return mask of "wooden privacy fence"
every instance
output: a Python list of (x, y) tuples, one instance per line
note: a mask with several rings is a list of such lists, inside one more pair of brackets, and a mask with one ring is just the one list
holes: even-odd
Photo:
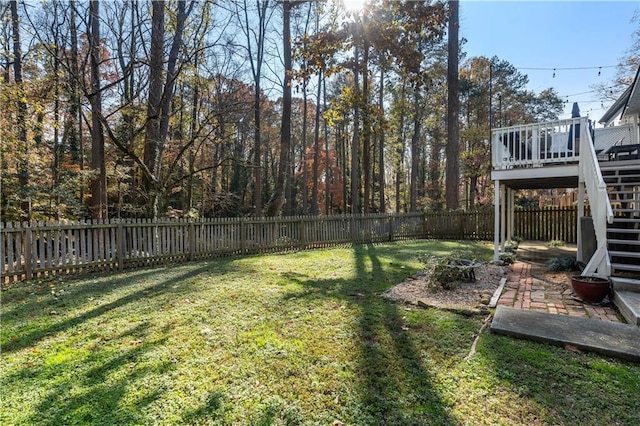
[[(577, 224), (578, 216), (577, 207), (572, 207), (550, 208), (520, 209), (516, 209), (514, 216), (514, 235), (524, 240), (545, 241), (559, 240), (568, 243), (577, 243)], [(584, 212), (588, 215), (588, 207)]]
[[(277, 252), (353, 244), (423, 238), (493, 240), (494, 210), (475, 212), (452, 212), (313, 217), (307, 216), (272, 218), (244, 218), (156, 220), (131, 220), (12, 223), (0, 224), (0, 270), (4, 283), (48, 275), (70, 274), (98, 270), (120, 270), (164, 263), (203, 259), (217, 256)], [(548, 240), (559, 239), (568, 242), (575, 242), (576, 208), (554, 209), (517, 210), (515, 218), (515, 234), (525, 239)]]
[(445, 239), (470, 240), (493, 240), (494, 234), (494, 215), (493, 210), (484, 210), (467, 212), (462, 211), (450, 212), (430, 212), (425, 214), (424, 238)]
[(4, 224), (0, 230), (0, 247), (4, 282), (32, 278), (48, 274), (63, 274), (104, 269), (120, 270), (162, 263), (201, 259), (223, 255), (277, 252), (324, 247), (352, 243), (378, 242), (417, 238), (423, 235), (424, 215), (418, 213), (414, 214), (351, 216), (261, 218), (235, 218), (192, 220), (127, 220)]

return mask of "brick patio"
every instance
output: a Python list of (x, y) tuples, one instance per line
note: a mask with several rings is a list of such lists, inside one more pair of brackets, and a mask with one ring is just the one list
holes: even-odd
[(554, 314), (566, 315), (596, 319), (612, 322), (624, 322), (619, 316), (615, 307), (605, 299), (605, 303), (598, 305), (593, 305), (583, 302), (576, 298), (572, 290), (569, 277), (563, 278), (556, 282), (538, 278), (544, 275), (536, 273), (541, 266), (519, 261), (512, 265), (503, 292), (497, 304), (510, 307)]

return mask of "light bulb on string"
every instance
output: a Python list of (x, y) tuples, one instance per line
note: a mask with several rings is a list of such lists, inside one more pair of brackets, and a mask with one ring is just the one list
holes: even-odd
[(602, 67), (599, 67), (598, 76), (599, 78), (601, 75), (601, 71)]
[(556, 70), (554, 67), (553, 72), (552, 78), (555, 78), (556, 74)]

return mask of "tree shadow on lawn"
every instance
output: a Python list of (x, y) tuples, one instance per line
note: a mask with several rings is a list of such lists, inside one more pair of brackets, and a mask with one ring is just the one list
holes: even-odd
[(357, 336), (359, 340), (360, 352), (358, 360), (358, 372), (363, 373), (358, 382), (361, 410), (366, 416), (355, 423), (395, 425), (441, 424), (455, 425), (460, 423), (449, 414), (448, 407), (434, 385), (434, 374), (426, 366), (431, 360), (417, 349), (413, 336), (406, 324), (401, 305), (383, 299), (380, 295), (396, 277), (407, 274), (402, 269), (403, 265), (390, 263), (385, 269), (380, 261), (376, 247), (371, 245), (355, 246), (353, 252), (356, 271), (353, 279), (314, 280), (301, 278), (300, 274), (291, 274), (290, 279), (305, 287), (306, 291), (295, 294), (287, 294), (286, 299), (308, 298), (312, 299), (335, 298), (356, 306), (360, 311)]
[[(80, 356), (73, 362), (68, 362), (41, 367), (40, 376), (51, 377), (58, 377), (53, 386), (47, 388), (29, 421), (30, 424), (56, 425), (67, 424), (95, 424), (99, 423), (120, 424), (144, 423), (143, 409), (163, 396), (156, 386), (150, 386), (146, 389), (132, 390), (132, 384), (151, 380), (150, 377), (167, 374), (174, 366), (169, 359), (152, 364), (137, 365), (137, 363), (156, 347), (164, 344), (166, 337), (153, 341), (146, 341), (138, 345), (133, 345), (126, 349), (120, 347), (107, 350), (92, 351), (84, 357)], [(144, 325), (139, 325), (117, 336), (118, 340), (145, 335)], [(123, 403), (124, 396), (133, 399)], [(84, 366), (93, 366), (88, 369)]]
[[(548, 344), (517, 339), (511, 337), (489, 334), (482, 339), (473, 362), (477, 370), (491, 388), (501, 392), (509, 391), (522, 401), (519, 405), (527, 408), (519, 416), (528, 415), (538, 423), (551, 424), (566, 424), (599, 425), (605, 424), (640, 425), (640, 406), (638, 402), (638, 390), (640, 386), (640, 365), (627, 361), (617, 360), (590, 353), (577, 353)], [(512, 408), (505, 413), (517, 412)]]
[(103, 297), (116, 290), (120, 290), (126, 287), (135, 285), (158, 274), (161, 270), (156, 268), (141, 271), (120, 273), (116, 275), (108, 275), (96, 277), (82, 277), (76, 278), (56, 277), (43, 280), (39, 279), (25, 282), (2, 291), (3, 306), (2, 313), (4, 321), (8, 319), (15, 323), (25, 320), (31, 320), (42, 311), (48, 308), (53, 309), (61, 307), (73, 307), (86, 303), (89, 297)]
[[(29, 424), (93, 424), (97, 423), (118, 424), (144, 423), (150, 417), (144, 411), (146, 407), (158, 400), (175, 385), (173, 374), (179, 361), (172, 359), (166, 349), (169, 330), (149, 334), (150, 325), (145, 319), (117, 334), (108, 335), (106, 339), (96, 335), (76, 343), (56, 342), (56, 335), (66, 333), (86, 322), (138, 301), (168, 295), (178, 299), (181, 294), (191, 294), (197, 291), (197, 277), (207, 273), (224, 274), (229, 271), (237, 272), (242, 267), (234, 263), (233, 259), (217, 260), (214, 265), (205, 264), (181, 266), (173, 270), (155, 269), (104, 282), (87, 284), (80, 282), (71, 283), (75, 287), (67, 293), (66, 308), (70, 311), (88, 303), (88, 297), (106, 296), (117, 286), (127, 286), (124, 295), (87, 311), (77, 316), (50, 316), (41, 309), (21, 309), (13, 312), (19, 321), (32, 322), (27, 331), (2, 348), (5, 354), (32, 347), (34, 356), (27, 354), (23, 365), (13, 366), (14, 371), (1, 377), (5, 386), (11, 384), (15, 392), (20, 392), (20, 386), (32, 393), (41, 387)], [(184, 421), (196, 419), (205, 413), (210, 418), (215, 415), (222, 394), (214, 391), (202, 410), (186, 411)], [(36, 345), (45, 338), (52, 338), (52, 344), (44, 350)], [(181, 408), (170, 414), (178, 419), (183, 414)], [(139, 287), (131, 287), (130, 280), (135, 280)], [(162, 413), (151, 415), (160, 421)], [(46, 358), (37, 355), (46, 351)], [(148, 310), (148, 304), (139, 308)]]
[[(2, 351), (9, 353), (28, 347), (45, 338), (67, 330), (113, 310), (142, 299), (150, 299), (160, 296), (169, 289), (173, 295), (190, 291), (191, 287), (188, 280), (211, 270), (211, 265), (202, 263), (176, 267), (157, 268), (134, 274), (123, 274), (120, 278), (110, 280), (106, 277), (86, 285), (83, 279), (69, 283), (67, 291), (57, 299), (47, 290), (45, 303), (38, 302), (35, 298), (27, 302), (15, 301), (18, 305), (3, 313)], [(142, 287), (108, 303), (101, 304), (77, 316), (64, 314), (89, 303), (91, 299), (104, 297), (116, 290), (135, 285), (142, 285)], [(216, 260), (214, 273), (225, 273), (231, 270), (238, 271), (238, 264), (232, 266), (234, 259)], [(14, 323), (18, 328), (11, 330), (12, 336), (8, 336), (8, 331)], [(7, 306), (7, 302), (3, 301), (3, 311)], [(54, 309), (56, 314), (50, 315)]]

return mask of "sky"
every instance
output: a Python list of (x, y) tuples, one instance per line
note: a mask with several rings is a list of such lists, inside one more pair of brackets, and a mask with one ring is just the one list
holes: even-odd
[[(632, 22), (633, 14), (640, 10), (640, 0), (614, 1), (498, 1), (460, 0), (460, 36), (468, 40), (463, 48), (468, 57), (478, 56), (497, 57), (509, 62), (529, 77), (529, 89), (537, 93), (552, 86), (563, 100), (568, 100), (564, 114), (559, 118), (570, 118), (572, 102), (578, 102), (582, 114), (597, 120), (604, 114), (609, 105), (601, 103), (593, 89), (594, 84), (612, 81), (616, 71), (615, 66), (632, 44), (634, 30), (638, 28), (638, 23)], [(562, 68), (587, 68), (591, 69), (566, 70)], [(545, 68), (543, 71), (530, 68)]]

